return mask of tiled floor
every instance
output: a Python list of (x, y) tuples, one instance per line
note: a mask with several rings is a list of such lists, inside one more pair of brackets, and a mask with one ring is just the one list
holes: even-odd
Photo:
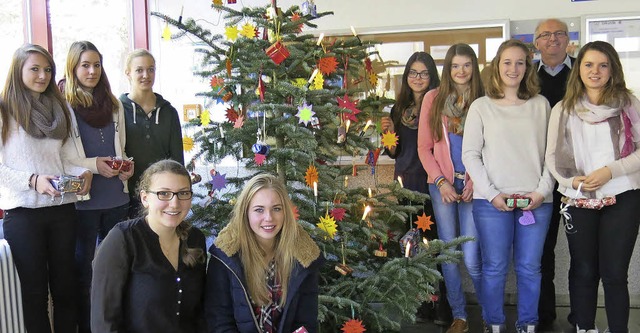
[[(572, 328), (566, 319), (569, 309), (568, 307), (558, 307), (557, 312), (558, 320), (555, 322), (553, 331), (538, 332), (541, 333), (575, 333), (575, 328)], [(445, 333), (448, 328), (438, 326), (431, 323), (422, 323), (418, 324), (404, 325), (402, 331), (404, 333)], [(479, 306), (467, 306), (470, 328), (469, 333), (482, 333), (482, 322)], [(631, 309), (629, 325), (629, 332), (634, 333), (640, 332), (640, 309)], [(508, 333), (515, 332), (514, 324), (516, 319), (516, 306), (506, 306), (505, 310), (507, 318)], [(606, 317), (604, 308), (598, 308), (596, 324), (602, 333), (607, 326), (606, 321)]]

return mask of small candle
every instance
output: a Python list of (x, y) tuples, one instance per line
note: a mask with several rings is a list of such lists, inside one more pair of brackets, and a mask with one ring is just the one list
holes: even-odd
[(361, 220), (365, 220), (368, 214), (371, 210), (371, 207), (367, 205), (364, 210), (364, 212)]
[(403, 182), (401, 176), (398, 176), (397, 179), (401, 187), (405, 187), (403, 185)]
[(405, 258), (409, 258), (410, 256), (411, 247), (411, 243), (409, 242), (407, 242), (405, 248)]
[(220, 131), (220, 135), (222, 139), (223, 138), (225, 137), (224, 135), (224, 131), (222, 126), (219, 127)]
[(428, 248), (429, 244), (429, 243), (426, 237), (423, 237), (423, 242)]
[(308, 79), (308, 84), (311, 84), (317, 74), (319, 70), (316, 68), (313, 72), (309, 80)]
[(347, 119), (345, 125), (346, 132), (348, 132), (350, 127), (351, 121), (350, 119)]
[(352, 26), (350, 26), (350, 28), (354, 37), (357, 37), (358, 36), (354, 27)]
[(315, 200), (317, 202), (318, 193), (317, 186), (317, 182), (314, 181), (313, 183), (313, 187)]
[(348, 187), (348, 177), (349, 176), (345, 175), (344, 180), (344, 187)]
[(368, 194), (369, 198), (372, 198), (372, 192), (371, 188), (368, 188)]
[(367, 130), (368, 128), (372, 123), (373, 122), (369, 119), (365, 125), (365, 126), (361, 132), (360, 131), (360, 136), (363, 136)]
[(321, 33), (319, 36), (318, 40), (316, 44), (318, 46), (320, 45), (324, 37), (324, 33)]

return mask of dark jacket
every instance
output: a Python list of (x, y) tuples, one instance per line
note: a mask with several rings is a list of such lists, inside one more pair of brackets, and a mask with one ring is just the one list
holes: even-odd
[[(236, 239), (237, 231), (229, 226), (222, 230), (215, 243), (210, 249), (211, 257), (208, 268), (205, 307), (205, 315), (207, 320), (209, 333), (259, 333), (257, 320), (250, 302), (244, 272), (239, 254), (239, 245)], [(289, 281), (287, 299), (278, 326), (278, 333), (291, 333), (302, 325), (311, 333), (317, 332), (319, 270), (324, 260), (318, 247), (308, 234), (298, 225), (299, 232), (297, 242), (296, 261)]]
[(127, 94), (122, 94), (119, 98), (123, 105), (125, 111), (126, 139), (125, 152), (128, 157), (133, 157), (135, 165), (133, 176), (128, 181), (129, 194), (134, 197), (138, 195), (136, 186), (143, 172), (154, 162), (164, 159), (171, 159), (179, 162), (184, 165), (184, 160), (181, 127), (178, 112), (173, 106), (160, 95), (156, 93), (156, 108), (147, 116), (142, 107), (130, 99)]
[[(93, 333), (117, 332), (122, 333), (196, 333), (205, 332), (203, 313), (205, 278), (205, 262), (194, 267), (187, 267), (180, 259), (177, 272), (163, 254), (157, 234), (153, 232), (143, 218), (133, 220), (119, 223), (111, 230), (98, 249), (93, 264), (93, 277), (91, 293), (91, 329)], [(188, 247), (206, 249), (204, 235), (196, 227), (190, 229), (187, 241)]]

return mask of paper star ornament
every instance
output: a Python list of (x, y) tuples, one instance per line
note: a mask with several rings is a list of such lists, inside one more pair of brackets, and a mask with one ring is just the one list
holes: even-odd
[(237, 40), (239, 33), (237, 26), (228, 26), (226, 27), (225, 28), (225, 36), (226, 36), (228, 40), (233, 41)]
[(254, 159), (256, 165), (261, 166), (263, 165), (266, 160), (266, 155), (262, 154), (255, 154)]
[(212, 189), (215, 190), (219, 190), (225, 188), (226, 188), (226, 174), (221, 174), (217, 174), (212, 176), (212, 180), (210, 182), (212, 185)]
[(299, 118), (299, 123), (304, 123), (305, 127), (306, 126), (311, 122), (312, 118), (315, 114), (313, 110), (313, 106), (305, 103), (303, 105), (298, 107), (298, 112), (295, 116)]
[(200, 120), (202, 125), (205, 126), (209, 125), (211, 121), (210, 117), (210, 113), (209, 110), (205, 110), (201, 113), (200, 118)]
[(343, 221), (344, 217), (345, 217), (346, 209), (344, 208), (333, 208), (330, 213), (337, 221)]
[(231, 106), (232, 107), (227, 108), (226, 113), (226, 119), (230, 122), (234, 123), (238, 118), (238, 114), (236, 110)]
[(349, 113), (343, 114), (344, 121), (348, 119), (352, 121), (353, 122), (357, 122), (357, 120), (356, 115), (362, 111), (358, 109), (356, 105), (359, 100), (352, 101), (350, 100), (348, 95), (346, 93), (343, 98), (337, 97), (338, 107), (343, 108), (351, 111), (351, 113)]
[(256, 37), (256, 35), (255, 31), (256, 27), (249, 23), (247, 23), (242, 26), (242, 30), (240, 32), (241, 35), (244, 36), (248, 38), (252, 38)]
[(315, 77), (313, 81), (313, 83), (310, 87), (311, 90), (319, 90), (323, 88), (324, 81), (324, 77), (322, 73), (318, 72)]
[(194, 140), (191, 138), (187, 136), (184, 136), (182, 140), (183, 144), (183, 150), (188, 152), (192, 150), (194, 147)]
[(320, 217), (319, 221), (321, 221), (315, 225), (317, 226), (328, 234), (330, 238), (334, 238), (335, 235), (337, 231), (337, 227), (335, 219), (327, 214), (324, 217)]
[(431, 230), (431, 225), (435, 223), (431, 221), (431, 216), (427, 216), (424, 212), (421, 216), (418, 216), (418, 220), (413, 224), (416, 224), (418, 228), (422, 230), (422, 231)]
[(399, 138), (395, 132), (391, 131), (388, 131), (382, 134), (382, 142), (383, 146), (389, 149), (391, 149), (397, 146)]
[(317, 67), (319, 68), (320, 72), (324, 74), (325, 75), (329, 75), (337, 70), (338, 63), (335, 57), (331, 56), (328, 57), (324, 57), (319, 60), (318, 63)]
[(313, 188), (313, 184), (314, 182), (318, 183), (318, 172), (315, 166), (314, 165), (310, 165), (306, 171), (305, 175), (305, 179), (307, 186)]
[(244, 116), (239, 116), (236, 120), (234, 124), (234, 128), (241, 128), (243, 126), (244, 122)]
[(366, 330), (364, 326), (360, 320), (352, 319), (344, 323), (341, 329), (344, 333), (362, 333)]
[(292, 83), (295, 87), (301, 88), (305, 86), (307, 82), (307, 80), (303, 78), (297, 78), (293, 80)]
[(377, 86), (378, 80), (378, 78), (376, 74), (372, 72), (368, 74), (368, 78), (369, 82), (373, 87)]
[(219, 93), (220, 87), (221, 89), (224, 84), (224, 79), (217, 76), (213, 76), (210, 81), (210, 85), (214, 90), (218, 90)]
[(294, 218), (296, 221), (299, 220), (300, 215), (299, 210), (297, 206), (293, 206), (293, 214)]

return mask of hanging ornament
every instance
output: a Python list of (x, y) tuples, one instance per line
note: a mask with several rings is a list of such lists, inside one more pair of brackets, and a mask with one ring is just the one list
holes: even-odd
[[(295, 22), (301, 19), (301, 18), (300, 14), (296, 12), (297, 13), (293, 13), (291, 19), (292, 22)], [(297, 26), (296, 33), (301, 33), (303, 29), (303, 25), (302, 23)]]
[(365, 160), (365, 164), (366, 162), (371, 168), (371, 175), (375, 174), (375, 166), (377, 165), (377, 161), (380, 154), (381, 149), (379, 148), (374, 149), (376, 150), (369, 150), (369, 151)]
[(270, 146), (264, 142), (260, 140), (259, 140), (254, 144), (252, 146), (252, 151), (256, 154), (268, 155), (270, 151)]
[(169, 27), (169, 23), (167, 21), (166, 24), (164, 28), (161, 36), (163, 40), (167, 41), (171, 40), (171, 31)]
[(303, 78), (297, 78), (291, 81), (292, 85), (298, 88), (302, 88), (307, 84), (307, 80)]
[(229, 41), (236, 41), (238, 37), (239, 33), (237, 26), (226, 26), (225, 29), (225, 35)]
[(313, 81), (313, 85), (309, 88), (312, 90), (320, 90), (323, 88), (324, 82), (324, 77), (322, 73), (318, 72)]
[(344, 333), (361, 333), (367, 330), (365, 328), (364, 326), (360, 320), (352, 319), (344, 323), (341, 329)]
[(212, 176), (212, 180), (210, 182), (211, 185), (213, 190), (219, 190), (225, 188), (226, 188), (226, 182), (227, 184), (226, 178), (226, 174), (217, 174)]
[(318, 183), (318, 172), (315, 166), (314, 165), (310, 165), (307, 169), (305, 175), (305, 179), (307, 186), (312, 187), (314, 182)]
[(266, 160), (267, 155), (257, 153), (255, 154), (254, 155), (254, 160), (257, 166), (262, 166)]
[(422, 230), (424, 232), (426, 232), (426, 230), (431, 230), (431, 225), (435, 223), (431, 221), (431, 216), (427, 216), (424, 212), (421, 216), (418, 216), (418, 220), (413, 224), (416, 224), (418, 228)]
[(229, 122), (233, 123), (238, 119), (238, 115), (237, 111), (232, 107), (234, 106), (230, 106), (226, 111), (226, 118)]
[(224, 79), (217, 76), (212, 76), (211, 80), (210, 81), (210, 85), (212, 89), (220, 91), (219, 90), (223, 87), (224, 83)]
[(262, 112), (263, 120), (262, 129), (258, 126), (256, 143), (252, 147), (252, 151), (256, 154), (268, 155), (270, 150), (270, 146), (266, 142), (266, 112)]
[(337, 271), (344, 276), (345, 276), (352, 273), (353, 269), (346, 265), (346, 259), (344, 241), (345, 243), (344, 239), (341, 244), (342, 263), (338, 264), (334, 267), (336, 271)]
[(346, 126), (343, 120), (337, 130), (337, 143), (340, 144), (344, 143), (346, 141), (347, 133)]
[(299, 220), (300, 216), (299, 210), (297, 206), (293, 206), (293, 214), (294, 218), (296, 221)]
[(338, 221), (343, 221), (344, 218), (346, 213), (346, 209), (344, 208), (334, 208), (330, 211), (332, 216)]
[(389, 92), (391, 88), (391, 80), (389, 71), (387, 69), (386, 76), (384, 91), (386, 92)]
[(259, 96), (261, 102), (264, 102), (265, 96), (265, 92), (266, 90), (264, 82), (262, 79), (262, 72), (260, 72), (258, 76), (259, 80), (258, 81), (257, 93)]
[(371, 86), (375, 88), (376, 87), (378, 82), (378, 78), (376, 74), (373, 72), (369, 72), (367, 76), (370, 84), (371, 84)]
[(275, 64), (278, 65), (283, 62), (283, 61), (289, 57), (290, 53), (289, 51), (282, 42), (278, 40), (272, 45), (265, 50), (266, 54), (270, 57)]
[(224, 102), (228, 102), (232, 99), (233, 95), (232, 92), (229, 91), (227, 92), (223, 95), (222, 99)]
[(365, 71), (368, 72), (373, 72), (373, 67), (372, 62), (370, 58), (366, 58), (364, 61), (365, 67)]
[(385, 148), (390, 149), (391, 149), (397, 146), (399, 139), (399, 138), (395, 132), (391, 131), (386, 131), (382, 136), (382, 143)]
[(313, 0), (307, 0), (302, 3), (301, 8), (303, 15), (310, 15), (315, 18), (316, 16), (317, 18), (317, 10), (316, 5), (315, 5)]
[(227, 77), (230, 77), (231, 75), (232, 66), (232, 62), (230, 58), (227, 58), (226, 61), (226, 67)]
[(355, 155), (352, 160), (352, 176), (357, 176), (357, 167), (355, 163)]
[(348, 119), (352, 121), (353, 122), (357, 122), (357, 120), (356, 115), (362, 111), (358, 109), (357, 110), (356, 103), (360, 100), (350, 101), (349, 97), (346, 93), (343, 98), (337, 97), (338, 106), (341, 108), (344, 108), (351, 111), (351, 113), (343, 113), (344, 120)]
[(223, 4), (222, 0), (212, 0), (212, 4), (215, 6), (222, 6)]
[(314, 117), (311, 118), (310, 122), (313, 128), (317, 130), (320, 130), (321, 128), (319, 118), (314, 116)]
[(388, 251), (384, 250), (382, 242), (379, 242), (379, 247), (378, 249), (374, 251), (374, 255), (378, 257), (387, 257), (387, 252)]
[(202, 179), (202, 178), (199, 174), (192, 172), (190, 173), (192, 186), (194, 184), (195, 184), (199, 183)]
[(183, 144), (183, 150), (187, 152), (190, 152), (194, 147), (194, 140), (191, 138), (187, 136), (184, 136), (182, 140)]
[(234, 128), (236, 128), (237, 129), (242, 127), (244, 123), (244, 116), (238, 116), (234, 124)]
[(324, 217), (320, 217), (319, 221), (321, 221), (315, 225), (320, 228), (320, 229), (326, 232), (329, 236), (329, 238), (333, 239), (337, 231), (337, 227), (335, 219), (328, 214), (327, 213)]
[(200, 118), (200, 119), (202, 126), (206, 126), (210, 124), (211, 120), (210, 118), (210, 114), (209, 110), (205, 110), (201, 113)]
[(242, 26), (242, 30), (239, 32), (240, 34), (241, 35), (248, 38), (255, 38), (256, 36), (256, 27), (253, 25), (249, 23), (247, 23)]
[(298, 112), (295, 116), (300, 119), (298, 123), (302, 123), (306, 126), (308, 126), (312, 119), (312, 117), (316, 114), (313, 110), (313, 106), (305, 103), (303, 105), (298, 107)]
[(319, 60), (317, 66), (321, 72), (322, 73), (326, 76), (331, 74), (335, 72), (337, 68), (338, 64), (338, 63), (335, 57), (331, 56), (327, 57), (324, 57)]

